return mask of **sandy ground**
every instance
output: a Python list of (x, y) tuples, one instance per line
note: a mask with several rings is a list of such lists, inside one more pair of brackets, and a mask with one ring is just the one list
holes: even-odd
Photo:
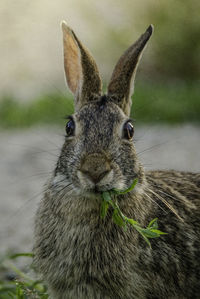
[[(17, 251), (23, 251), (31, 250), (33, 238), (33, 221), (38, 202), (42, 195), (42, 188), (47, 178), (54, 166), (61, 146), (64, 138), (64, 129), (51, 128), (35, 128), (31, 130), (17, 131), (4, 131), (0, 132), (0, 253), (4, 252), (9, 249)], [(140, 158), (144, 164), (146, 169), (151, 169), (155, 168), (166, 169), (172, 168), (180, 170), (188, 170), (196, 172), (200, 170), (200, 136), (198, 127), (184, 126), (178, 128), (162, 127), (141, 127), (136, 129), (136, 147)]]

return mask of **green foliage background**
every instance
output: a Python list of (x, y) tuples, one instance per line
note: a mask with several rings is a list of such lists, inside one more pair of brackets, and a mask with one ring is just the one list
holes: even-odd
[[(178, 124), (188, 122), (195, 124), (199, 124), (200, 120), (200, 102), (199, 98), (200, 92), (198, 83), (189, 83), (179, 84), (171, 83), (165, 84), (147, 82), (145, 85), (139, 82), (136, 85), (135, 92), (133, 97), (132, 112), (132, 117), (139, 123), (159, 123)], [(0, 127), (3, 128), (13, 128), (11, 129), (30, 127), (37, 124), (56, 124), (65, 125), (65, 116), (73, 113), (73, 100), (71, 95), (67, 94), (66, 97), (62, 95), (54, 94), (52, 95), (47, 95), (25, 104), (18, 101), (12, 98), (4, 98), (0, 103)]]
[(177, 0), (175, 1), (171, 0), (165, 1), (161, 0), (159, 5), (150, 6), (149, 10), (147, 14), (147, 19), (155, 21), (156, 30), (155, 32), (153, 46), (153, 61), (152, 66), (159, 75), (164, 77), (168, 80), (180, 79), (189, 81), (194, 80), (200, 80), (200, 41), (199, 37), (200, 19), (199, 15), (200, 7), (200, 2), (196, 0)]

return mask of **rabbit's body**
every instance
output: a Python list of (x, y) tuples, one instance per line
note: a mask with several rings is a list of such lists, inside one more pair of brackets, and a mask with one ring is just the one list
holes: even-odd
[[(200, 298), (200, 256), (199, 252), (200, 244), (200, 202), (199, 198), (200, 176), (196, 174), (170, 171), (154, 171), (145, 173), (142, 166), (138, 161), (132, 140), (133, 132), (133, 127), (128, 117), (130, 109), (130, 86), (141, 52), (152, 32), (152, 28), (148, 29), (135, 44), (128, 49), (117, 64), (108, 88), (108, 96), (101, 96), (99, 75), (93, 60), (74, 34), (68, 27), (64, 25), (64, 38), (65, 68), (67, 80), (70, 88), (75, 94), (75, 102), (76, 112), (69, 120), (67, 127), (67, 135), (55, 170), (47, 186), (43, 199), (40, 204), (36, 218), (34, 251), (35, 255), (35, 266), (49, 286), (51, 298), (56, 299), (84, 299), (88, 298), (105, 299), (117, 298), (121, 299), (172, 298)], [(159, 218), (159, 228), (168, 234), (151, 240), (152, 249), (147, 244), (132, 226), (126, 230), (113, 223), (111, 208), (105, 219), (100, 218), (101, 192), (115, 188), (123, 190), (128, 188), (136, 177), (138, 182), (134, 190), (126, 194), (118, 196), (118, 203), (122, 212), (127, 216), (136, 220), (144, 227), (154, 218)], [(68, 56), (71, 52), (70, 61)], [(130, 76), (130, 67), (132, 71)]]
[[(78, 196), (58, 198), (53, 193), (50, 185), (40, 206), (37, 216), (36, 235), (36, 265), (51, 287), (53, 298), (139, 298), (199, 298), (200, 292), (200, 257), (199, 253), (200, 243), (200, 229), (198, 225), (200, 217), (200, 204), (198, 198), (197, 187), (200, 183), (200, 176), (189, 173), (159, 172), (148, 172), (146, 176), (147, 182), (141, 194), (124, 195), (120, 202), (120, 207), (124, 214), (138, 220), (142, 225), (146, 226), (152, 218), (158, 217), (160, 228), (169, 234), (151, 241), (152, 249), (149, 248), (145, 242), (133, 228), (129, 227), (126, 231), (113, 223), (112, 218), (109, 214), (104, 222), (100, 217), (100, 198), (90, 198)], [(164, 197), (172, 207), (178, 210), (183, 222), (160, 201), (159, 196)]]

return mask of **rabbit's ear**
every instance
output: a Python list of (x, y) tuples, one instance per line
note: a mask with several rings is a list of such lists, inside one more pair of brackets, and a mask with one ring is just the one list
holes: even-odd
[(126, 115), (130, 114), (131, 105), (132, 101), (131, 100), (131, 96), (133, 93), (134, 81), (137, 68), (139, 60), (147, 42), (152, 34), (153, 30), (153, 26), (151, 24), (143, 35), (137, 40), (134, 44), (128, 48), (120, 58), (114, 69), (108, 88), (108, 95), (112, 97), (114, 102), (123, 110)]
[(96, 63), (86, 48), (82, 44), (78, 39), (75, 34), (69, 26), (63, 21), (62, 24), (63, 35), (64, 57), (64, 66), (67, 84), (68, 84), (69, 88), (75, 96), (75, 109), (79, 110), (85, 103), (94, 99), (96, 95), (101, 95), (101, 81), (97, 67)]

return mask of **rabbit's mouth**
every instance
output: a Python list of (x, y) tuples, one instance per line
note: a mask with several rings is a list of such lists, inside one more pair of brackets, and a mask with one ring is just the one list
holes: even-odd
[(124, 180), (121, 179), (123, 178), (116, 178), (113, 168), (109, 172), (105, 173), (102, 174), (102, 177), (98, 177), (96, 180), (86, 173), (84, 173), (80, 171), (77, 172), (77, 176), (79, 180), (80, 184), (82, 190), (90, 193), (96, 194), (100, 194), (103, 192), (108, 191), (114, 188), (118, 188), (122, 189), (125, 187)]
[(66, 195), (75, 196), (81, 196), (89, 198), (97, 198), (101, 197), (102, 193), (106, 191), (109, 191), (114, 189), (123, 190), (127, 189), (130, 185), (132, 181), (127, 181), (123, 175), (116, 169), (112, 169), (108, 172), (96, 180), (86, 173), (78, 170), (73, 178), (74, 179), (70, 178), (63, 174), (58, 172), (51, 182), (52, 189), (56, 194), (60, 194), (62, 196)]

